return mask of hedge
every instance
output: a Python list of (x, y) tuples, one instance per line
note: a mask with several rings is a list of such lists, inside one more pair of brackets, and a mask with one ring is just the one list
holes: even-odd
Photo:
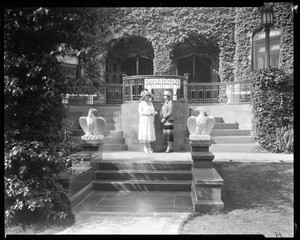
[(293, 120), (294, 116), (293, 109), (294, 109), (293, 102), (294, 95), (293, 94), (293, 79), (292, 75), (286, 74), (283, 70), (273, 67), (269, 69), (258, 69), (251, 74), (252, 86), (251, 100), (253, 117), (252, 120), (252, 129), (255, 139), (262, 147), (272, 152), (293, 152)]

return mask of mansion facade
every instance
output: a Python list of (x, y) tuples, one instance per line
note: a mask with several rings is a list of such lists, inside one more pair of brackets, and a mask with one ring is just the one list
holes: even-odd
[[(293, 73), (294, 37), (293, 26), (293, 3), (268, 3), (264, 6), (252, 7), (192, 7), (148, 8), (117, 8), (112, 10), (112, 15), (116, 17), (108, 23), (108, 29), (103, 37), (104, 46), (99, 53), (99, 67), (100, 71), (99, 80), (104, 88), (95, 93), (95, 98), (103, 104), (119, 104), (124, 102), (126, 92), (125, 88), (131, 86), (133, 90), (129, 93), (137, 96), (142, 89), (146, 88), (145, 83), (146, 75), (155, 78), (159, 76), (179, 76), (181, 84), (174, 93), (178, 99), (185, 99), (191, 102), (217, 102), (224, 101), (220, 97), (222, 93), (226, 95), (225, 101), (229, 101), (228, 92), (232, 91), (247, 92), (249, 77), (252, 71), (270, 66), (281, 68), (288, 73)], [(62, 60), (64, 69), (75, 78), (84, 77), (85, 70), (80, 64), (80, 60), (74, 59)], [(261, 7), (267, 7), (272, 9), (272, 22), (269, 26), (268, 37), (265, 26), (261, 24)]]

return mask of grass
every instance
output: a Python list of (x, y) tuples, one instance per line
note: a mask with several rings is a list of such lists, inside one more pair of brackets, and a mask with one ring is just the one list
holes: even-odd
[(49, 221), (43, 221), (36, 219), (31, 219), (28, 223), (24, 222), (17, 224), (19, 225), (5, 226), (5, 236), (8, 235), (52, 235), (62, 231), (74, 224), (75, 220), (72, 218), (68, 218), (66, 219), (62, 219), (55, 222)]
[(68, 227), (69, 226), (60, 226), (53, 224), (32, 224), (28, 225), (24, 224), (12, 227), (7, 227), (5, 230), (5, 234), (8, 235), (49, 235), (54, 234), (58, 232), (62, 231)]
[[(200, 214), (190, 214), (183, 222), (180, 229), (180, 234), (261, 234), (267, 237), (293, 237), (294, 233), (293, 204), (294, 204), (293, 195), (293, 164), (273, 163), (262, 164), (258, 163), (220, 163), (214, 165), (216, 169), (224, 180), (224, 184), (222, 190), (222, 199), (226, 208), (222, 213)], [(5, 229), (5, 234), (54, 234), (62, 231), (69, 226), (47, 225), (38, 224), (34, 225), (24, 225)]]
[(218, 163), (213, 165), (225, 181), (222, 190), (222, 199), (226, 208), (222, 213), (204, 214), (191, 214), (184, 222), (181, 227), (180, 234), (261, 234), (267, 237), (294, 237), (293, 200), (293, 164), (281, 164), (239, 163)]

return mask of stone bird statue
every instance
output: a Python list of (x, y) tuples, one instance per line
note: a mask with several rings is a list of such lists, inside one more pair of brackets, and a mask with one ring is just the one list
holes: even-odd
[(198, 108), (194, 110), (201, 112), (199, 113), (198, 117), (193, 116), (189, 117), (187, 121), (188, 131), (189, 129), (190, 135), (190, 139), (193, 140), (210, 140), (210, 133), (214, 127), (215, 123), (215, 118), (212, 116), (205, 116), (204, 111), (202, 108)]
[(104, 118), (102, 117), (95, 117), (93, 113), (93, 112), (97, 111), (97, 109), (91, 108), (88, 113), (88, 116), (86, 117), (83, 116), (79, 118), (79, 123), (81, 127), (85, 133), (85, 135), (99, 135), (103, 136), (106, 129), (106, 122)]

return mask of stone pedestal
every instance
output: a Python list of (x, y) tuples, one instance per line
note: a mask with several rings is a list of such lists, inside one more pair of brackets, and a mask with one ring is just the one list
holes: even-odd
[(93, 155), (96, 154), (98, 160), (102, 160), (103, 146), (103, 137), (100, 139), (87, 140), (84, 136), (82, 136), (83, 146), (82, 144), (83, 150), (82, 152), (86, 152), (88, 155), (90, 152), (94, 152)]
[(217, 211), (222, 211), (224, 208), (224, 204), (221, 199), (221, 189), (224, 181), (215, 169), (212, 164), (212, 160), (214, 159), (214, 155), (209, 151), (209, 146), (211, 145), (209, 140), (190, 140), (191, 151), (191, 155), (193, 160), (192, 167), (192, 173), (193, 177), (192, 182), (192, 199), (194, 210), (194, 212), (207, 213)]

